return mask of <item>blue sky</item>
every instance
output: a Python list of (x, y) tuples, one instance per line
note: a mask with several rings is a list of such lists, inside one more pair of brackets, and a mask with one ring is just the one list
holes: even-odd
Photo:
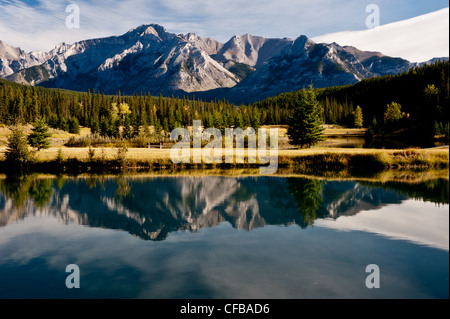
[[(295, 38), (303, 34), (312, 37), (334, 32), (366, 29), (365, 22), (367, 15), (365, 9), (368, 4), (377, 4), (380, 9), (380, 21), (381, 25), (414, 17), (448, 7), (448, 1), (438, 0), (423, 1), (415, 0), (333, 0), (220, 0), (146, 0), (111, 1), (63, 0), (0, 0), (0, 40), (27, 50), (49, 50), (61, 42), (71, 43), (81, 40), (112, 35), (119, 35), (138, 25), (156, 23), (165, 27), (169, 32), (178, 33), (192, 32), (204, 37), (212, 37), (223, 43), (233, 36), (248, 33), (266, 37)], [(65, 12), (66, 6), (73, 3), (80, 7), (80, 29), (68, 29), (65, 23), (66, 17), (70, 14)]]

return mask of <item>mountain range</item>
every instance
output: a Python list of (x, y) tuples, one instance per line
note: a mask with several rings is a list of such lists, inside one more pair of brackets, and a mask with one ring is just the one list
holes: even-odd
[(295, 91), (310, 85), (318, 88), (339, 85), (353, 84), (363, 79), (390, 74), (397, 74), (417, 65), (404, 59), (386, 56), (379, 52), (363, 51), (351, 46), (341, 46), (336, 43), (316, 43), (303, 35), (296, 39), (280, 38), (270, 39), (253, 35), (234, 36), (225, 44), (210, 38), (204, 38), (192, 33), (186, 34), (172, 34), (160, 25), (152, 24), (139, 26), (122, 35), (81, 41), (73, 44), (61, 43), (49, 52), (36, 51), (29, 53), (0, 41), (0, 77), (18, 83), (81, 91), (94, 90), (109, 94), (138, 94), (194, 96), (206, 99), (226, 99), (236, 104), (253, 102), (285, 92)]

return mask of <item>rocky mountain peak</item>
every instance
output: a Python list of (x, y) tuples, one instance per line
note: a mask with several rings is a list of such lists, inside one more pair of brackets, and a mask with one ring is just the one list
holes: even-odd
[(24, 52), (19, 48), (16, 48), (11, 46), (6, 43), (5, 43), (0, 40), (0, 58), (11, 59), (17, 59), (21, 57), (19, 56), (22, 56)]
[(290, 43), (281, 53), (281, 55), (289, 56), (290, 55), (301, 55), (305, 53), (310, 47), (316, 45), (316, 43), (304, 35), (302, 35)]
[[(125, 42), (131, 42), (136, 41), (140, 38), (145, 39), (148, 41), (156, 40), (157, 41), (167, 41), (173, 38), (175, 35), (168, 32), (163, 26), (156, 24), (144, 24), (130, 30), (123, 35), (118, 37), (125, 40)], [(146, 40), (141, 40), (142, 42), (146, 42)]]
[(217, 60), (223, 63), (230, 61), (241, 63), (257, 68), (266, 62), (270, 58), (279, 54), (284, 47), (291, 43), (291, 41), (287, 39), (269, 39), (258, 36), (253, 36), (249, 34), (245, 34), (241, 36), (234, 35), (228, 42), (227, 41), (214, 57)]

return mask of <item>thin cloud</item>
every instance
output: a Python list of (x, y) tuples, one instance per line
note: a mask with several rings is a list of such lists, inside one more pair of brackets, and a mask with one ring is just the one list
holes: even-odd
[[(373, 0), (281, 0), (277, 1), (267, 0), (228, 0), (224, 1), (208, 0), (155, 0), (147, 1), (141, 0), (115, 1), (61, 0), (54, 1), (46, 0), (36, 0), (31, 4), (16, 0), (0, 0), (0, 40), (28, 51), (35, 50), (49, 50), (61, 42), (71, 43), (85, 39), (123, 34), (132, 28), (144, 24), (156, 23), (165, 27), (171, 33), (187, 33), (192, 32), (204, 37), (212, 37), (219, 41), (225, 42), (234, 35), (241, 35), (247, 33), (268, 37), (286, 37), (295, 38), (303, 34), (311, 37), (333, 32), (361, 29), (364, 25), (366, 16), (365, 7)], [(415, 10), (410, 9), (411, 5), (409, 1), (399, 0), (392, 1), (380, 0), (384, 12), (390, 12), (389, 19), (400, 20), (408, 18), (402, 15), (402, 10), (409, 13), (437, 9), (445, 6), (446, 1), (438, 0), (413, 5)], [(72, 2), (80, 7), (80, 29), (68, 29), (64, 23), (68, 15), (65, 11), (67, 5)]]

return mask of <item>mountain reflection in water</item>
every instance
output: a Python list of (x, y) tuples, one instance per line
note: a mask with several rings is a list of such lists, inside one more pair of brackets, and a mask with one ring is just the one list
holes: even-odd
[(144, 240), (164, 240), (174, 231), (189, 231), (194, 232), (205, 227), (213, 227), (226, 221), (235, 228), (249, 230), (270, 225), (289, 225), (296, 224), (302, 228), (310, 227), (318, 219), (337, 219), (342, 216), (355, 215), (362, 211), (375, 210), (389, 204), (398, 204), (410, 198), (441, 204), (449, 204), (449, 180), (439, 179), (419, 184), (393, 183), (380, 184), (354, 181), (327, 181), (303, 178), (259, 177), (138, 177), (134, 176), (74, 178), (44, 178), (36, 176), (0, 179), (0, 228), (29, 216), (55, 216), (63, 222), (125, 231)]

